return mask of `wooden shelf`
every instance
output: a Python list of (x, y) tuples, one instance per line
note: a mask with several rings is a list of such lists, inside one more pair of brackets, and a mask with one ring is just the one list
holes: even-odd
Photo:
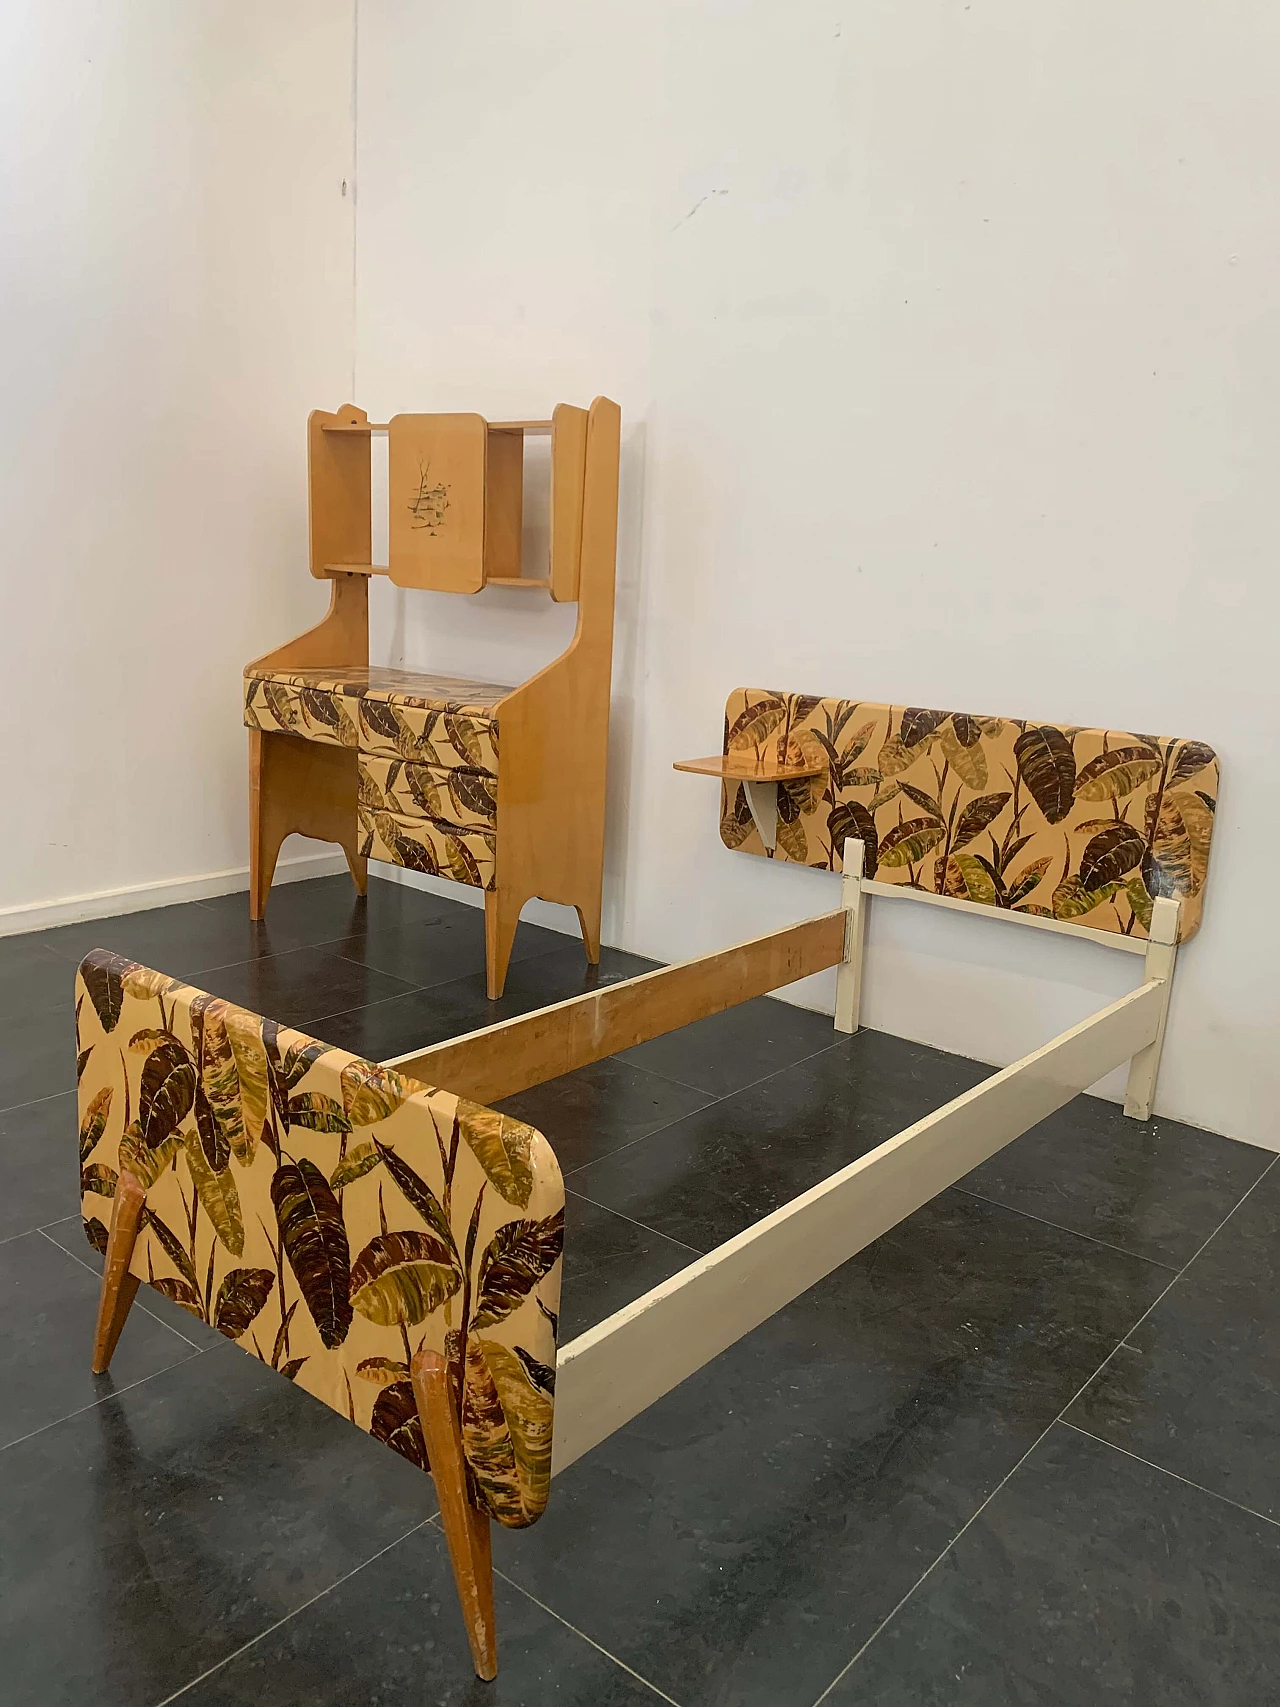
[(327, 563), (322, 566), (322, 571), (325, 575), (340, 574), (354, 574), (370, 576), (379, 575), (386, 575), (390, 573), (388, 565), (337, 563)]
[(735, 752), (673, 763), (674, 770), (715, 777), (728, 781), (772, 783), (822, 775), (828, 767), (824, 759), (784, 765), (753, 752)]
[[(486, 423), (489, 430), (541, 434), (550, 434), (553, 423), (549, 420), (492, 421)], [(389, 423), (366, 422), (362, 423), (325, 423), (322, 428), (325, 433), (358, 434), (386, 433), (389, 429)]]
[(550, 581), (548, 577), (539, 578), (518, 576), (514, 577), (490, 577), (485, 578), (484, 585), (496, 587), (550, 590)]

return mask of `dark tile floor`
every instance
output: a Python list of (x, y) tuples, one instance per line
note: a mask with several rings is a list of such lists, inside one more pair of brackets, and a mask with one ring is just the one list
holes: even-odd
[[(337, 877), (277, 889), (266, 927), (251, 926), (242, 894), (0, 942), (0, 1707), (215, 1707), (409, 1707), (674, 1702), (679, 1707), (953, 1707), (1280, 1702), (1280, 1179), (1271, 1154), (1163, 1120), (1137, 1125), (1103, 1102), (1082, 1097), (880, 1240), (566, 1472), (533, 1531), (495, 1534), (501, 1672), (496, 1686), (473, 1680), (430, 1488), (421, 1474), (152, 1293), (133, 1309), (109, 1378), (87, 1373), (98, 1263), (77, 1221), (70, 976), (86, 947), (108, 946), (378, 1058), (573, 994), (589, 982), (577, 943), (524, 924), (503, 1002), (485, 1001), (479, 912), (379, 880), (364, 903)], [(563, 1334), (572, 1336), (986, 1074), (982, 1066), (873, 1032), (837, 1039), (827, 1019), (762, 1000), (520, 1096), (506, 1105), (549, 1133), (568, 1178)], [(650, 963), (608, 950), (595, 981), (624, 978)]]

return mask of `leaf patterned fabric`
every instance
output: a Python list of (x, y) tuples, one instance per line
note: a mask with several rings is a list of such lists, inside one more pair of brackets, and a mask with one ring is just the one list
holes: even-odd
[(340, 674), (332, 669), (265, 671), (246, 675), (244, 723), (249, 727), (358, 750), (360, 850), (363, 855), (486, 889), (495, 884), (499, 731), (495, 709), (510, 688), (390, 669), (354, 667)]
[(522, 1527), (542, 1514), (549, 1486), (564, 1194), (560, 1171), (546, 1139), (524, 1124), (323, 1044), (103, 950), (85, 959), (76, 980), (82, 1214), (87, 1238), (104, 1251), (119, 1172), (132, 1171), (146, 1188), (146, 1204), (130, 1272), (425, 1469), (426, 1451), (409, 1374), (411, 1357), (423, 1345), (448, 1357), (455, 1373), (465, 1454), (481, 1503), (501, 1524)]
[(359, 759), (359, 807), (362, 854), (483, 888), (493, 888), (496, 878), (497, 778), (491, 772), (458, 766), (451, 769), (363, 755)]
[(497, 706), (512, 690), (508, 687), (387, 668), (353, 666), (343, 671), (325, 668), (246, 672), (244, 722), (249, 727), (355, 748), (368, 753), (450, 767), (459, 765), (497, 771)]
[[(739, 688), (727, 702), (723, 751), (749, 751), (776, 762), (821, 761), (822, 775), (779, 784), (776, 859), (836, 870), (850, 834), (865, 844), (865, 875), (970, 902), (1074, 922), (1102, 931), (1146, 937), (1155, 897), (1180, 900), (1180, 940), (1186, 941), (1199, 927), (1218, 789), (1218, 760), (1212, 749), (1199, 741)], [(721, 835), (727, 847), (765, 855), (741, 786), (727, 783), (722, 790)]]

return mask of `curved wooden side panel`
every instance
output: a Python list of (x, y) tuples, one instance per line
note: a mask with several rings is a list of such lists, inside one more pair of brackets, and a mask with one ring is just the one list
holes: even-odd
[(521, 906), (533, 896), (577, 907), (590, 960), (598, 960), (602, 881), (612, 653), (621, 413), (617, 404), (602, 396), (592, 403), (587, 422), (577, 627), (567, 651), (500, 702), (501, 756), (498, 786), (497, 880), (491, 910), (496, 920), (497, 953), (490, 964), (490, 987), (500, 986)]

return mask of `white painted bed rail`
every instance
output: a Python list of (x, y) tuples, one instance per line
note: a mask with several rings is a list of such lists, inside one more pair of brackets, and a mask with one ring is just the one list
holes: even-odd
[(983, 1161), (1122, 1063), (1157, 1045), (1167, 1005), (1167, 979), (1155, 978), (900, 1133), (738, 1235), (571, 1342), (559, 1353), (553, 1446), (553, 1475), (576, 1460), (736, 1341)]

